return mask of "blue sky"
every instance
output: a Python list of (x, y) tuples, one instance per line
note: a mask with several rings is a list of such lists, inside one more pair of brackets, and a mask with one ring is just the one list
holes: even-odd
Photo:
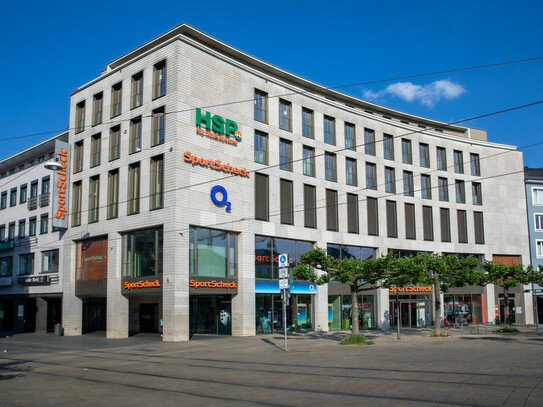
[[(1, 55), (0, 76), (3, 80), (0, 96), (0, 160), (46, 138), (52, 134), (8, 140), (4, 139), (38, 133), (61, 131), (67, 127), (69, 116), (69, 97), (73, 89), (98, 76), (108, 62), (181, 23), (185, 22), (247, 53), (325, 86), (336, 86), (418, 74), (543, 56), (543, 2), (535, 1), (352, 1), (291, 1), (288, 8), (272, 7), (269, 2), (247, 1), (212, 1), (202, 2), (170, 1), (154, 2), (134, 0), (129, 2), (5, 2), (0, 8)], [(460, 120), (543, 100), (543, 59), (538, 61), (360, 86), (342, 88), (344, 92), (402, 111), (447, 122)], [(489, 141), (516, 145), (520, 148), (543, 140), (539, 119), (543, 113), (543, 104), (470, 122), (469, 126), (486, 129)], [(543, 167), (543, 145), (523, 149), (526, 166)]]

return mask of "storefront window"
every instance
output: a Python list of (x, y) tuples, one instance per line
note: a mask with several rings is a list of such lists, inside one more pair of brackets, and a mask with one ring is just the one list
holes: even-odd
[(207, 277), (235, 277), (237, 272), (236, 238), (236, 234), (223, 231), (203, 228), (190, 228), (189, 258), (189, 270), (190, 274)]
[(483, 323), (482, 318), (482, 294), (476, 294), (459, 295), (451, 294), (446, 294), (444, 297), (444, 324), (447, 326), (458, 324), (472, 324)]
[(162, 237), (163, 235), (162, 228), (149, 229), (141, 230), (129, 233), (123, 235), (123, 276), (128, 277), (133, 277), (154, 276), (162, 272), (162, 258), (163, 242)]
[(289, 270), (295, 267), (302, 254), (312, 248), (312, 243), (310, 242), (293, 240), (261, 236), (255, 236), (255, 277), (258, 279), (278, 279), (278, 256), (282, 253), (287, 253), (289, 257)]
[(368, 247), (364, 247), (332, 244), (330, 242), (327, 246), (327, 254), (337, 259), (341, 260), (345, 258), (353, 258), (364, 259), (373, 258), (375, 255), (375, 249)]
[[(329, 295), (328, 314), (328, 326), (329, 330), (346, 330), (351, 329), (351, 319), (352, 315), (351, 311), (352, 307), (352, 300), (350, 295)], [(375, 309), (375, 295), (357, 295), (359, 325), (361, 329), (376, 328)]]
[(105, 279), (107, 276), (107, 238), (98, 238), (94, 239), (88, 239), (77, 243), (77, 263), (76, 276), (77, 280), (92, 281)]

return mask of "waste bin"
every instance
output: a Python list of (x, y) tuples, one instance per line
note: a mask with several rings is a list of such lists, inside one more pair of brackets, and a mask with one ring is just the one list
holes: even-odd
[(54, 333), (55, 331), (55, 336), (62, 336), (63, 334), (63, 328), (60, 324), (55, 325)]

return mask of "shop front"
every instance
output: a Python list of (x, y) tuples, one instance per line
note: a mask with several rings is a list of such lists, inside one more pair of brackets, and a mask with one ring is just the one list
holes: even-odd
[(423, 327), (432, 325), (432, 287), (419, 285), (414, 286), (400, 287), (393, 285), (389, 287), (389, 305), (390, 323), (393, 327), (400, 323), (402, 327)]

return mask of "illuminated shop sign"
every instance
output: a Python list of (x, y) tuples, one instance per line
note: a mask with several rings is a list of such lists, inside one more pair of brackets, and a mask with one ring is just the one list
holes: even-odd
[(230, 288), (237, 289), (237, 285), (235, 281), (224, 281), (220, 280), (202, 281), (198, 281), (192, 278), (189, 282), (189, 286), (193, 288)]
[(405, 293), (410, 292), (432, 292), (432, 287), (430, 286), (425, 286), (419, 285), (413, 286), (399, 287), (395, 285), (391, 285), (389, 288), (389, 292), (395, 293), (397, 292), (401, 292)]
[(207, 167), (215, 170), (243, 177), (249, 178), (249, 171), (245, 168), (242, 169), (231, 165), (230, 163), (222, 163), (221, 160), (212, 160), (197, 156), (188, 151), (184, 151), (184, 162), (190, 163), (194, 166), (198, 165), (203, 167)]
[(51, 277), (49, 276), (31, 276), (29, 277), (22, 277), (18, 279), (19, 284), (25, 284), (29, 285), (38, 284), (36, 285), (45, 284), (50, 284), (51, 282)]
[[(290, 282), (290, 294), (317, 294), (317, 284), (305, 281), (298, 281), (294, 280)], [(255, 293), (273, 293), (277, 294), (281, 293), (279, 286), (279, 280), (255, 280)]]
[(57, 140), (55, 142), (55, 153), (62, 167), (62, 168), (55, 172), (53, 188), (53, 208), (52, 227), (67, 228), (68, 224), (67, 214), (68, 210), (68, 192), (70, 183), (69, 174), (70, 173), (68, 163), (70, 163), (70, 145), (68, 143)]
[(152, 281), (144, 280), (140, 280), (142, 281), (132, 282), (124, 281), (124, 288), (128, 290), (134, 289), (145, 288), (152, 288), (156, 287), (160, 288), (160, 281), (158, 280)]
[(226, 119), (219, 115), (214, 115), (212, 116), (210, 112), (203, 113), (200, 108), (196, 108), (196, 132), (203, 135), (213, 138), (217, 140), (236, 145), (242, 138), (236, 122), (230, 119)]
[[(230, 213), (231, 207), (231, 202), (228, 202), (228, 197), (227, 192), (225, 188), (219, 185), (215, 185), (211, 190), (211, 199), (216, 205), (221, 206), (226, 205), (226, 211)], [(218, 192), (221, 198), (220, 200), (217, 196)]]

